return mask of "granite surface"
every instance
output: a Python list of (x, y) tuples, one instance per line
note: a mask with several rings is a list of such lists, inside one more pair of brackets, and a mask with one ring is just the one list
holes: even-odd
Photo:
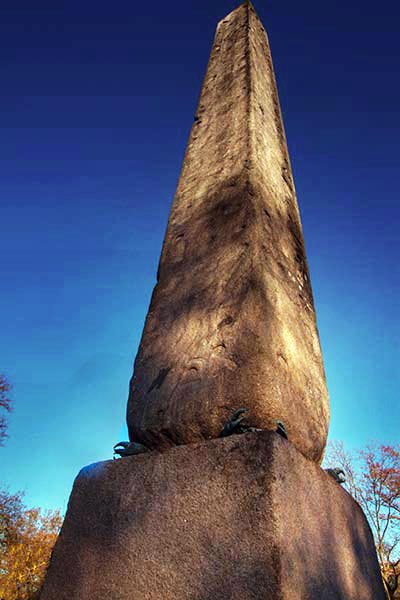
[(243, 406), (249, 409), (249, 425), (274, 430), (276, 418), (283, 421), (294, 444), (308, 458), (320, 462), (326, 442), (329, 422), (329, 402), (302, 231), (267, 36), (251, 4), (245, 3), (219, 23), (165, 236), (157, 278), (131, 382), (127, 418), (131, 439), (157, 449), (217, 437), (232, 412)]
[(75, 483), (62, 530), (54, 552), (40, 600), (379, 600), (385, 600), (371, 531), (359, 506), (344, 489), (312, 461), (305, 459), (292, 444), (273, 432), (252, 433), (175, 448), (163, 453), (153, 453), (95, 464), (82, 470)]

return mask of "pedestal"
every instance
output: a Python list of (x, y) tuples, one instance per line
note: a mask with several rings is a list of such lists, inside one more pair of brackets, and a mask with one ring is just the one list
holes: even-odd
[(176, 447), (162, 454), (154, 453), (100, 463), (84, 468), (76, 479), (62, 530), (56, 545), (40, 600), (328, 600), (385, 600), (372, 535), (364, 514), (350, 495), (315, 463), (304, 458), (292, 444), (272, 431), (233, 436), (188, 446)]

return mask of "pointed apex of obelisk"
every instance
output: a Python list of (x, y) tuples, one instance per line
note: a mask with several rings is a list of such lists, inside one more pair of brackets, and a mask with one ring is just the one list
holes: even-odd
[(237, 13), (241, 11), (249, 10), (253, 10), (255, 12), (254, 6), (253, 5), (250, 0), (245, 0), (245, 1), (228, 13), (224, 18), (219, 21), (218, 26), (218, 27), (223, 23), (230, 19), (230, 17)]
[(240, 8), (245, 7), (243, 8), (251, 9), (255, 12), (256, 12), (254, 7), (251, 1), (250, 0), (246, 0), (238, 7)]
[(255, 15), (258, 20), (260, 20), (254, 7), (254, 6), (250, 0), (246, 0), (243, 2), (229, 13), (223, 18), (218, 22), (217, 29), (218, 30), (222, 24), (228, 23), (233, 16), (245, 11), (248, 15), (251, 11)]

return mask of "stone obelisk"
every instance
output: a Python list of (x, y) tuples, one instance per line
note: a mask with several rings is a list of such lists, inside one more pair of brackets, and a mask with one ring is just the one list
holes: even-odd
[(326, 442), (329, 420), (329, 402), (301, 225), (268, 41), (265, 31), (251, 4), (246, 2), (219, 23), (167, 228), (155, 287), (132, 377), (127, 418), (131, 438), (155, 449), (217, 437), (231, 413), (241, 407), (248, 408), (248, 422), (262, 429), (275, 429), (277, 418), (285, 424), (291, 441), (307, 457), (320, 462)]
[[(88, 466), (78, 473), (42, 592), (42, 600), (385, 600), (372, 534), (362, 510), (346, 491), (318, 466), (325, 443), (328, 424), (328, 400), (301, 228), (266, 34), (250, 3), (245, 3), (219, 24), (162, 251), (159, 274), (136, 363), (128, 412), (131, 437), (146, 444), (155, 451)], [(250, 424), (265, 430), (216, 439), (224, 423), (238, 407), (248, 407)], [(274, 431), (276, 418), (283, 421), (289, 433), (288, 441)]]

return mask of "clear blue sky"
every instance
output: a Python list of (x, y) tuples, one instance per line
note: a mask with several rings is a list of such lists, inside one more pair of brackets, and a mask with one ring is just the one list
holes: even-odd
[[(13, 490), (24, 489), (28, 504), (65, 508), (74, 477), (83, 465), (111, 457), (113, 444), (126, 437), (124, 422), (129, 380), (155, 278), (162, 240), (217, 21), (238, 5), (230, 0), (111, 1), (27, 1), (2, 2), (0, 25), (0, 127), (0, 261), (1, 265), (0, 368), (12, 380), (15, 410), (10, 420), (10, 440), (0, 452), (0, 480)], [(400, 6), (396, 1), (336, 3), (255, 0), (254, 4), (269, 33), (303, 224), (331, 401), (331, 437), (359, 447), (370, 440), (397, 441), (399, 429), (399, 263)]]

